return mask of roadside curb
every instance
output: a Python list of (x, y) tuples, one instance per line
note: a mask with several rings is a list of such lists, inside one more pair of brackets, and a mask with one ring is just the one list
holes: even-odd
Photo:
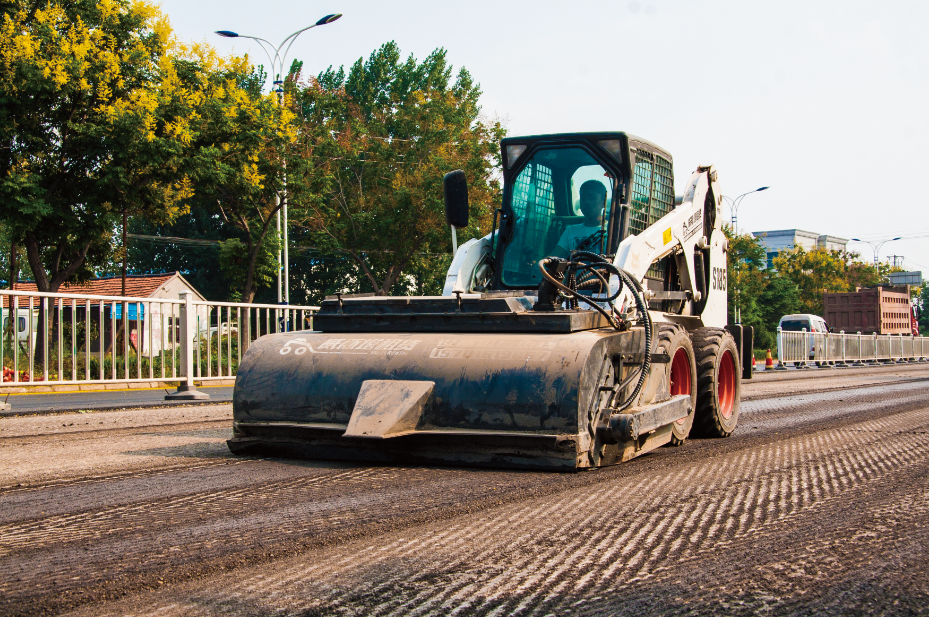
[(232, 398), (207, 401), (180, 401), (176, 402), (164, 401), (145, 403), (130, 403), (122, 405), (108, 405), (77, 407), (73, 406), (66, 408), (39, 410), (28, 410), (18, 411), (14, 409), (0, 412), (0, 418), (49, 415), (88, 413), (111, 411), (124, 411), (146, 409), (204, 406), (232, 404)]

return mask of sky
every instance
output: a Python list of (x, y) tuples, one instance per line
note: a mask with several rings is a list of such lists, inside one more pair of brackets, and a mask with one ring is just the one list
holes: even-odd
[[(248, 54), (259, 64), (266, 64), (262, 51), (252, 40), (219, 38), (214, 30), (229, 30), (277, 42), (328, 13), (343, 13), (340, 21), (302, 33), (287, 58), (303, 60), (306, 73), (316, 74), (330, 66), (348, 66), (390, 40), (420, 60), (440, 46), (454, 67), (465, 66), (483, 89), (482, 108), (486, 117), (502, 119), (510, 136), (579, 131), (623, 130), (658, 144), (673, 155), (678, 195), (697, 165), (715, 164), (724, 196), (735, 197), (765, 185), (770, 189), (743, 197), (738, 212), (738, 230), (755, 231), (797, 228), (821, 234), (874, 241), (902, 237), (881, 247), (880, 258), (902, 254), (906, 270), (921, 270), (929, 278), (929, 212), (923, 180), (929, 167), (929, 35), (929, 3), (922, 0), (845, 1), (655, 0), (574, 1), (470, 0), (463, 2), (400, 0), (264, 0), (260, 3), (235, 0), (163, 0), (161, 5), (182, 41), (207, 41), (222, 53)], [(853, 242), (848, 247), (873, 260), (872, 246)]]

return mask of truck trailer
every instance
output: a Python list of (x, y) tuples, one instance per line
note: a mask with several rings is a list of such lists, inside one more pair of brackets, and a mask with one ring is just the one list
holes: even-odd
[(853, 292), (825, 292), (823, 298), (826, 321), (834, 332), (873, 334), (912, 334), (912, 310), (908, 285), (881, 285), (867, 288), (858, 288)]

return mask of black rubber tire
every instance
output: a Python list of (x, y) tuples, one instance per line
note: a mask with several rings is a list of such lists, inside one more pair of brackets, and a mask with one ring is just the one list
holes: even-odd
[[(675, 360), (679, 352), (683, 353), (686, 358), (689, 370), (689, 392), (691, 396), (691, 412), (683, 421), (675, 422), (672, 426), (672, 441), (667, 445), (676, 446), (683, 445), (691, 431), (695, 415), (697, 396), (697, 383), (696, 360), (690, 335), (681, 327), (673, 324), (661, 324), (659, 328), (658, 339), (655, 349), (655, 354), (667, 353), (672, 361), (664, 365), (666, 379), (672, 394), (683, 394), (687, 392), (675, 392), (675, 384), (672, 380), (672, 371), (681, 370), (680, 366), (675, 367)], [(652, 364), (654, 372), (656, 366)]]
[(694, 435), (704, 437), (729, 437), (736, 427), (740, 409), (741, 379), (740, 360), (738, 349), (732, 335), (725, 330), (716, 328), (701, 328), (692, 332), (692, 339), (697, 362), (697, 404), (693, 430)]

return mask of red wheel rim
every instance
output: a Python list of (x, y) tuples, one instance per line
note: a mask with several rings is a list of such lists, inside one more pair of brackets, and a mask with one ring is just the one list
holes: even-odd
[[(684, 348), (680, 348), (676, 352), (672, 360), (670, 374), (670, 393), (672, 396), (679, 395), (690, 395), (692, 392), (691, 365), (689, 356)], [(687, 419), (683, 418), (676, 422), (682, 425)]]
[(729, 418), (732, 413), (735, 394), (735, 373), (734, 360), (730, 351), (726, 350), (721, 358), (718, 375), (717, 384), (717, 389), (719, 408), (721, 415), (725, 418)]

